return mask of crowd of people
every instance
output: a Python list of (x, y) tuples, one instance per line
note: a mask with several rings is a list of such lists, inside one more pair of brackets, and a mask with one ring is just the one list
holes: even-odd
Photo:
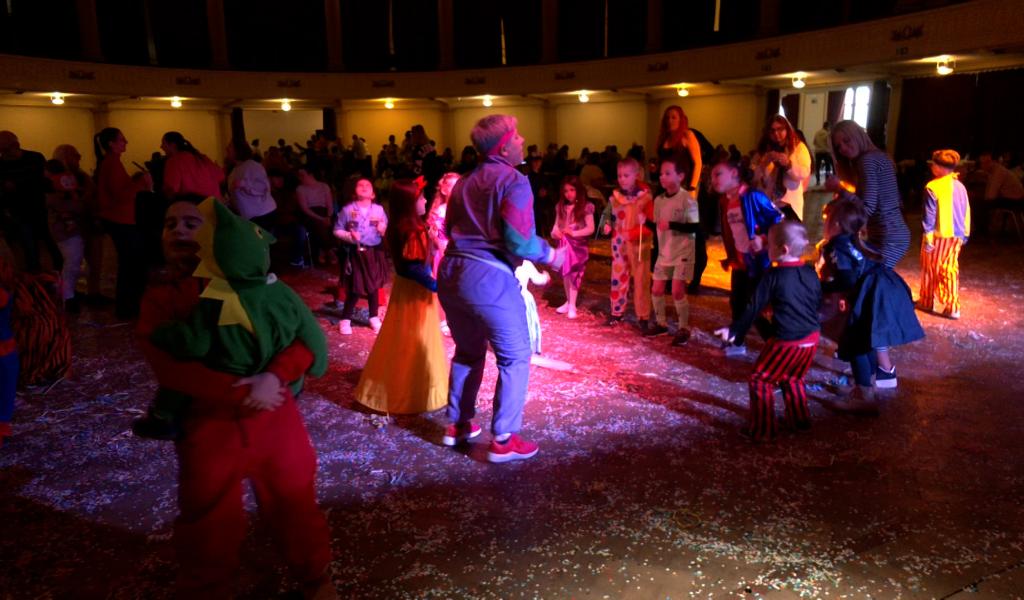
[[(622, 328), (631, 296), (640, 336), (672, 335), (673, 347), (690, 343), (688, 295), (699, 292), (708, 236), (722, 234), (726, 255), (720, 266), (730, 272), (730, 324), (718, 329), (726, 359), (747, 354), (746, 335), (753, 326), (765, 342), (750, 376), (750, 412), (742, 434), (759, 443), (776, 437), (773, 390), (782, 387), (787, 426), (798, 431), (811, 427), (804, 381), (822, 334), (838, 342), (838, 357), (849, 362), (856, 382), (839, 404), (860, 415), (877, 413), (875, 390), (898, 386), (891, 349), (923, 337), (911, 291), (893, 268), (910, 249), (894, 164), (855, 121), (842, 121), (814, 136), (813, 151), (783, 115), (771, 117), (751, 154), (710, 144), (676, 105), (663, 114), (653, 154), (634, 144), (623, 157), (613, 145), (570, 161), (566, 146), (527, 147), (514, 117), (496, 114), (478, 121), (458, 162), (449, 150), (439, 154), (421, 125), (413, 126), (399, 146), (393, 136), (374, 160), (357, 134), (348, 147), (318, 131), (304, 147), (233, 140), (220, 166), (176, 131), (167, 132), (147, 169), (131, 176), (122, 161), (128, 141), (116, 127), (95, 134), (96, 172), (85, 174), (77, 148), (60, 145), (50, 159), (22, 148), (12, 132), (0, 132), (0, 170), (4, 233), (20, 264), (0, 267), (0, 442), (9, 435), (17, 375), (38, 339), (21, 341), (14, 303), (26, 288), (11, 274), (43, 272), (40, 247), (50, 254), (52, 310), (44, 317), (58, 323), (84, 303), (100, 305), (103, 236), (110, 236), (117, 256), (115, 315), (137, 321), (138, 340), (161, 385), (147, 415), (134, 424), (137, 435), (178, 443), (180, 513), (175, 528), (183, 590), (224, 591), (235, 569), (244, 532), (240, 485), (249, 478), (291, 566), (309, 596), (331, 597), (328, 532), (315, 495), (315, 455), (294, 402), (305, 375), (321, 375), (327, 366), (326, 336), (306, 305), (270, 271), (273, 263), (338, 269), (339, 333), (352, 336), (356, 303), (367, 300), (368, 325), (377, 336), (355, 392), (357, 401), (377, 411), (410, 415), (447, 407), (448, 426), (439, 442), (451, 446), (468, 442), (482, 433), (474, 418), (488, 348), (495, 354), (498, 374), (487, 459), (499, 463), (532, 458), (540, 449), (520, 434), (531, 363), (541, 352), (538, 310), (526, 283), (547, 281), (535, 264), (561, 276), (566, 298), (554, 313), (575, 320), (592, 237), (608, 234), (612, 255), (606, 326)], [(969, 195), (957, 176), (960, 154), (943, 148), (932, 155), (932, 177), (923, 191), (922, 285), (916, 308), (960, 318), (958, 253), (973, 231)], [(825, 237), (811, 265), (803, 192), (822, 173), (833, 199), (825, 208)], [(979, 162), (999, 203), (1022, 195), (988, 153)], [(442, 336), (452, 336), (456, 352), (448, 365)], [(84, 293), (78, 291), (83, 262), (88, 266)], [(676, 320), (669, 322), (667, 297), (671, 298)], [(390, 289), (386, 316), (379, 309)]]

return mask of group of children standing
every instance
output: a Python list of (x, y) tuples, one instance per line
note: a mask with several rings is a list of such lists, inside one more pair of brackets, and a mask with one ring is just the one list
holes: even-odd
[[(835, 200), (826, 208), (826, 240), (820, 251), (820, 273), (802, 259), (809, 240), (801, 222), (787, 219), (765, 193), (750, 186), (752, 173), (738, 162), (723, 160), (711, 170), (711, 187), (718, 194), (726, 256), (721, 265), (731, 273), (730, 302), (733, 325), (715, 331), (726, 343), (725, 356), (745, 356), (745, 335), (754, 326), (766, 341), (750, 379), (750, 420), (742, 433), (757, 442), (772, 439), (776, 432), (773, 404), (774, 387), (782, 387), (787, 420), (794, 431), (810, 427), (804, 380), (816, 353), (823, 320), (828, 335), (838, 343), (837, 357), (851, 364), (856, 385), (846, 395), (844, 408), (856, 413), (877, 414), (875, 388), (896, 388), (897, 380), (888, 349), (924, 338), (909, 287), (861, 237), (868, 219), (857, 201)], [(686, 283), (693, 277), (694, 237), (699, 219), (696, 200), (680, 184), (688, 178), (682, 162), (670, 156), (659, 164), (659, 180), (663, 191), (656, 198), (639, 179), (639, 165), (628, 158), (618, 164), (619, 188), (612, 193), (607, 213), (615, 220), (604, 225), (604, 234), (612, 234), (611, 313), (606, 323), (612, 325), (622, 322), (630, 285), (638, 322), (645, 337), (668, 333), (665, 296), (669, 280), (678, 323), (672, 345), (682, 345), (689, 339)], [(960, 158), (952, 149), (935, 152), (931, 167), (936, 178), (928, 184), (923, 225), (921, 293), (918, 308), (931, 311), (936, 293), (947, 317), (959, 318), (958, 255), (971, 230), (966, 190), (952, 172)], [(649, 320), (653, 305), (655, 321)]]

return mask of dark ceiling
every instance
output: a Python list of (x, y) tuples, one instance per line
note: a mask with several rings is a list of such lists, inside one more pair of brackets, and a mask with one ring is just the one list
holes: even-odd
[[(656, 50), (672, 51), (829, 27), (957, 3), (964, 0), (720, 0), (719, 32), (713, 29), (716, 0), (544, 0), (557, 3), (557, 61), (575, 61), (641, 54), (648, 50), (648, 6), (660, 6), (661, 43)], [(94, 0), (103, 59), (110, 63), (195, 68), (212, 67), (207, 0)], [(237, 70), (325, 71), (329, 62), (324, 0), (222, 0), (229, 66)], [(438, 2), (427, 0), (340, 0), (341, 62), (347, 71), (420, 71), (440, 68)], [(478, 68), (502, 66), (502, 29), (505, 41), (505, 65), (535, 65), (542, 60), (543, 0), (491, 1), (487, 0), (451, 0), (453, 44), (455, 68)], [(83, 59), (78, 9), (92, 3), (79, 0), (4, 0), (0, 9), (0, 52), (63, 59)]]

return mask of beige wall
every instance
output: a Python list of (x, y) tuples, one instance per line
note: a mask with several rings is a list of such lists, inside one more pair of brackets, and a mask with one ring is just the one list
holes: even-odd
[(453, 123), (453, 139), (447, 145), (451, 146), (456, 158), (460, 157), (462, 149), (467, 145), (471, 145), (470, 134), (473, 127), (479, 119), (491, 114), (507, 114), (516, 117), (520, 134), (525, 138), (527, 146), (536, 144), (542, 152), (549, 142), (558, 140), (549, 140), (545, 131), (544, 120), (544, 110), (543, 106), (525, 105), (517, 106), (516, 105), (489, 108), (479, 107), (455, 109), (451, 111)]
[(647, 108), (644, 101), (634, 102), (607, 102), (573, 103), (556, 106), (556, 115), (559, 139), (555, 140), (561, 145), (568, 145), (570, 158), (578, 157), (582, 148), (587, 147), (593, 151), (602, 151), (606, 145), (617, 145), (620, 153), (624, 155), (633, 143), (645, 144), (646, 138)]
[(67, 143), (74, 145), (82, 156), (81, 166), (90, 173), (95, 165), (95, 157), (92, 147), (92, 137), (94, 133), (94, 120), (91, 110), (60, 107), (42, 107), (0, 106), (0, 128), (10, 130), (17, 135), (22, 148), (39, 152), (49, 159), (56, 146)]
[(687, 116), (690, 126), (699, 130), (715, 145), (721, 144), (726, 147), (730, 144), (736, 144), (742, 153), (754, 148), (763, 127), (761, 99), (753, 92), (748, 93), (680, 98), (666, 100), (661, 103), (661, 112), (669, 106), (674, 104), (682, 107)]
[(442, 149), (449, 144), (445, 137), (442, 113), (439, 108), (390, 109), (372, 108), (347, 110), (342, 121), (344, 131), (339, 131), (339, 135), (346, 143), (350, 143), (352, 134), (357, 134), (366, 140), (368, 150), (375, 158), (391, 134), (395, 135), (397, 144), (401, 144), (404, 134), (414, 125), (419, 124), (423, 125), (428, 136), (437, 142), (438, 146)]
[(122, 130), (128, 142), (127, 149), (122, 161), (130, 174), (136, 170), (131, 161), (141, 164), (150, 159), (153, 152), (158, 152), (163, 134), (169, 131), (178, 131), (198, 149), (219, 164), (223, 164), (223, 156), (227, 141), (222, 139), (219, 123), (221, 115), (213, 111), (195, 110), (149, 110), (118, 109), (109, 111), (109, 124)]
[(255, 139), (260, 139), (260, 147), (263, 152), (271, 146), (276, 145), (278, 138), (284, 138), (287, 144), (298, 142), (304, 146), (306, 142), (315, 131), (323, 128), (323, 112), (319, 110), (293, 110), (287, 112), (276, 110), (244, 110), (245, 135), (250, 143)]

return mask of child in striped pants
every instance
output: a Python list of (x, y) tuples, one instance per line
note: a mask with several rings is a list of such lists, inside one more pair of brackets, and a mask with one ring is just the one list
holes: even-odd
[(922, 310), (930, 312), (934, 309), (934, 299), (936, 295), (943, 306), (942, 315), (952, 319), (960, 319), (959, 280), (959, 254), (971, 231), (969, 198), (965, 186), (957, 180), (954, 170), (961, 156), (954, 150), (936, 150), (932, 155), (931, 170), (935, 178), (926, 184), (924, 207), (921, 259), (921, 283), (918, 307)]
[(749, 382), (750, 404), (749, 423), (740, 433), (755, 441), (769, 441), (775, 437), (774, 392), (776, 387), (782, 387), (787, 423), (795, 430), (809, 430), (810, 422), (804, 379), (814, 359), (819, 339), (818, 309), (821, 301), (821, 286), (813, 267), (803, 262), (801, 256), (808, 243), (805, 227), (797, 221), (782, 221), (771, 228), (768, 235), (769, 252), (772, 264), (761, 279), (745, 311), (730, 327), (715, 331), (726, 343), (744, 335), (765, 307), (771, 304), (773, 336), (768, 339), (757, 361)]

